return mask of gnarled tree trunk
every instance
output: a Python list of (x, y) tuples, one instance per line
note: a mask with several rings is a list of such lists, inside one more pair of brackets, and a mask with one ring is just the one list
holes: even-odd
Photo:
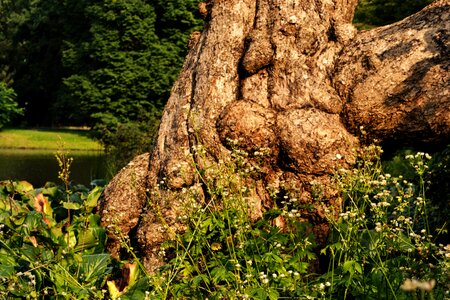
[[(350, 165), (354, 162), (353, 152), (359, 146), (358, 129), (363, 126), (369, 138), (406, 143), (411, 140), (433, 143), (448, 142), (450, 135), (449, 58), (450, 4), (448, 0), (437, 1), (418, 13), (398, 23), (368, 31), (358, 32), (351, 24), (357, 0), (212, 0), (201, 8), (207, 19), (207, 25), (202, 33), (193, 34), (190, 51), (165, 109), (156, 145), (151, 156), (140, 156), (117, 175), (107, 188), (102, 213), (103, 224), (115, 228), (125, 235), (135, 228), (137, 240), (144, 252), (146, 266), (151, 272), (161, 265), (163, 258), (158, 256), (159, 246), (175, 232), (184, 230), (177, 220), (183, 187), (198, 187), (198, 181), (189, 157), (196, 145), (202, 144), (207, 152), (200, 165), (205, 166), (229, 159), (232, 146), (249, 152), (250, 159), (261, 149), (270, 150), (261, 165), (262, 175), (254, 179), (252, 195), (256, 215), (274, 204), (265, 187), (270, 185), (281, 190), (294, 190), (302, 204), (313, 204), (313, 211), (303, 211), (303, 217), (312, 222), (319, 242), (325, 239), (328, 229), (323, 210), (328, 206), (339, 207), (339, 200), (329, 181), (336, 167)], [(324, 188), (322, 201), (316, 202), (310, 193), (318, 181)], [(119, 244), (111, 229), (109, 248), (113, 253), (118, 254)], [(209, 196), (199, 187), (199, 199)], [(158, 191), (161, 197), (154, 198), (152, 191)], [(156, 201), (159, 209), (152, 209)]]

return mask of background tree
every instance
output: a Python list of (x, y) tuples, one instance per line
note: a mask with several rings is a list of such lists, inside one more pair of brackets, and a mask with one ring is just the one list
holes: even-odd
[(187, 50), (187, 42), (190, 32), (201, 27), (203, 23), (196, 9), (198, 0), (182, 1), (178, 0), (162, 1), (139, 0), (133, 1), (73, 0), (58, 1), (28, 0), (13, 1), (3, 0), (0, 21), (3, 30), (0, 42), (3, 51), (0, 60), (4, 81), (9, 80), (18, 94), (17, 100), (26, 111), (23, 123), (29, 126), (87, 125), (95, 129), (97, 136), (102, 140), (118, 162), (117, 168), (127, 162), (133, 155), (148, 151), (154, 131), (148, 129), (157, 127), (162, 109), (169, 96), (170, 89), (177, 76)]
[(190, 32), (202, 24), (198, 15), (194, 16), (197, 1), (170, 1), (166, 3), (150, 1), (100, 1), (92, 0), (76, 1), (70, 0), (62, 1), (11, 1), (3, 0), (2, 5), (0, 46), (9, 51), (3, 51), (3, 69), (14, 75), (14, 87), (18, 94), (18, 100), (22, 106), (27, 108), (26, 120), (29, 125), (92, 125), (102, 120), (137, 120), (154, 106), (159, 113), (166, 100), (171, 86), (177, 75), (186, 51), (186, 43)]
[(12, 79), (14, 74), (14, 69), (15, 63), (12, 59), (12, 55), (16, 50), (13, 46), (13, 38), (19, 25), (27, 16), (27, 7), (30, 5), (28, 0), (19, 1), (3, 0), (0, 3), (0, 73), (0, 80), (9, 84), (12, 83)]
[(0, 129), (5, 125), (9, 123), (14, 116), (22, 114), (22, 109), (19, 108), (15, 99), (16, 95), (13, 89), (8, 87), (4, 82), (0, 82)]
[[(364, 138), (395, 142), (398, 146), (424, 142), (436, 145), (446, 143), (450, 135), (450, 106), (448, 72), (448, 36), (450, 20), (450, 3), (446, 0), (436, 1), (420, 12), (398, 23), (359, 33), (351, 24), (357, 1), (320, 1), (214, 0), (207, 3), (209, 22), (189, 53), (164, 111), (156, 145), (150, 157), (141, 155), (116, 176), (107, 189), (102, 224), (118, 226), (125, 234), (134, 228), (149, 270), (155, 270), (164, 260), (159, 254), (161, 243), (167, 240), (172, 232), (182, 229), (177, 220), (177, 207), (183, 207), (183, 190), (187, 187), (197, 188), (199, 205), (208, 199), (208, 190), (201, 188), (199, 174), (206, 177), (209, 166), (230, 160), (234, 150), (245, 151), (260, 171), (248, 184), (250, 205), (255, 216), (277, 204), (286, 195), (297, 199), (302, 218), (312, 223), (318, 243), (323, 243), (328, 231), (325, 210), (339, 212), (340, 200), (332, 184), (332, 176), (336, 169), (354, 164), (354, 152), (365, 140), (360, 138), (361, 128), (365, 131)], [(117, 255), (120, 245), (111, 234), (110, 250)], [(268, 186), (279, 191), (277, 199), (270, 196)], [(156, 196), (147, 201), (146, 189), (154, 190)], [(206, 150), (200, 154), (196, 151), (200, 145)], [(262, 150), (268, 154), (261, 158), (259, 154)], [(150, 208), (159, 207), (156, 212)]]
[[(16, 32), (13, 37), (13, 45), (15, 52), (11, 55), (15, 71), (13, 88), (17, 91), (20, 106), (25, 108), (25, 115), (26, 123), (30, 126), (51, 126), (53, 121), (51, 110), (52, 104), (57, 101), (58, 93), (62, 83), (62, 79), (66, 74), (61, 61), (61, 55), (63, 44), (67, 38), (68, 28), (74, 25), (74, 31), (83, 31), (80, 27), (85, 26), (82, 16), (70, 10), (70, 1), (64, 2), (52, 0), (48, 1), (31, 1), (23, 8), (26, 12), (25, 17), (20, 23)], [(79, 20), (69, 26), (66, 20)]]
[(125, 122), (129, 120), (137, 120), (139, 115), (159, 108), (163, 103), (153, 102), (151, 98), (152, 93), (156, 94), (164, 89), (163, 85), (157, 85), (152, 77), (156, 70), (153, 60), (157, 61), (160, 49), (151, 46), (159, 42), (154, 30), (155, 15), (153, 7), (143, 1), (116, 1), (112, 2), (91, 4), (86, 8), (86, 14), (91, 25), (89, 35), (86, 39), (71, 45), (64, 53), (64, 64), (71, 69), (72, 75), (63, 80), (68, 90), (66, 102), (77, 105), (78, 118), (92, 126), (97, 123), (110, 123)]
[(202, 25), (201, 19), (194, 17), (193, 12), (197, 1), (174, 1), (152, 2), (140, 1), (90, 1), (85, 10), (85, 15), (90, 26), (89, 32), (81, 39), (74, 43), (66, 43), (66, 48), (63, 53), (63, 62), (71, 75), (64, 79), (64, 92), (55, 106), (61, 117), (67, 114), (61, 114), (64, 108), (77, 117), (77, 122), (91, 126), (98, 132), (101, 139), (106, 145), (119, 167), (128, 161), (132, 156), (149, 150), (149, 146), (159, 121), (161, 110), (169, 95), (170, 89), (177, 75), (187, 48), (186, 45), (189, 32)]

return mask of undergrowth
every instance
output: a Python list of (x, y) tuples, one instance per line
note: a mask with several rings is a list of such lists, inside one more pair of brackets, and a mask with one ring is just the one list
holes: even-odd
[(344, 205), (338, 219), (328, 218), (333, 227), (328, 244), (322, 251), (330, 256), (331, 260), (328, 272), (321, 276), (331, 282), (329, 293), (331, 299), (363, 298), (374, 299), (448, 299), (450, 286), (450, 245), (440, 244), (439, 240), (446, 232), (448, 224), (435, 224), (431, 217), (439, 214), (438, 209), (427, 196), (428, 190), (426, 181), (432, 156), (421, 152), (406, 155), (403, 160), (413, 170), (411, 180), (406, 180), (402, 175), (394, 176), (383, 171), (380, 160), (381, 148), (371, 145), (362, 152), (359, 160), (353, 170), (339, 170), (337, 178), (344, 201)]
[(27, 182), (14, 182), (2, 181), (0, 187), (0, 299), (40, 299), (49, 297), (59, 299), (101, 299), (106, 295), (106, 291), (102, 289), (111, 270), (112, 263), (109, 254), (104, 253), (104, 245), (106, 241), (106, 231), (99, 225), (100, 217), (92, 212), (104, 188), (96, 187), (90, 190), (82, 186), (68, 186), (60, 187), (50, 183), (42, 188), (35, 189)]
[[(297, 200), (286, 195), (281, 206), (272, 208), (257, 219), (250, 212), (255, 211), (251, 200), (251, 179), (258, 175), (258, 166), (250, 162), (245, 152), (234, 150), (234, 160), (206, 167), (196, 164), (205, 154), (205, 149), (197, 146), (192, 163), (208, 197), (202, 201), (195, 189), (186, 188), (183, 192), (185, 213), (179, 217), (186, 229), (161, 246), (160, 255), (168, 261), (157, 274), (149, 275), (143, 269), (139, 272), (141, 264), (135, 254), (134, 260), (120, 262), (112, 259), (105, 251), (106, 238), (105, 229), (101, 227), (96, 210), (97, 203), (101, 196), (102, 188), (97, 186), (90, 190), (84, 187), (70, 185), (67, 158), (61, 156), (63, 186), (50, 185), (36, 189), (26, 182), (1, 182), (0, 190), (0, 298), (115, 299), (450, 299), (450, 245), (448, 241), (448, 225), (442, 203), (448, 203), (448, 197), (437, 204), (428, 197), (430, 182), (430, 166), (439, 165), (426, 153), (410, 153), (400, 160), (410, 168), (407, 178), (399, 174), (390, 174), (384, 171), (380, 158), (381, 148), (371, 145), (361, 151), (354, 169), (336, 171), (335, 182), (341, 192), (343, 203), (341, 208), (328, 208), (331, 230), (328, 243), (323, 249), (318, 249), (308, 223), (300, 221)], [(287, 225), (282, 229), (274, 225), (282, 215)], [(321, 265), (322, 273), (315, 267), (319, 257), (321, 262), (328, 261), (328, 268)], [(123, 246), (133, 252), (128, 240), (123, 237)], [(263, 148), (258, 154), (262, 157), (266, 154)], [(333, 210), (339, 209), (337, 220)]]

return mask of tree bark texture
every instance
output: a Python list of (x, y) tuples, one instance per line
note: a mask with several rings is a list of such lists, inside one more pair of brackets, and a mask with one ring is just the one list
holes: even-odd
[[(194, 34), (190, 43), (191, 49), (164, 111), (156, 145), (151, 156), (140, 157), (117, 175), (106, 191), (102, 211), (102, 224), (115, 228), (125, 235), (133, 231), (144, 256), (147, 269), (154, 272), (164, 261), (158, 254), (160, 244), (185, 228), (176, 220), (181, 212), (183, 188), (197, 189), (199, 204), (208, 196), (200, 186), (190, 157), (194, 157), (201, 168), (229, 160), (233, 146), (245, 151), (256, 162), (256, 153), (262, 149), (269, 150), (261, 165), (262, 175), (254, 179), (252, 193), (256, 216), (274, 204), (265, 187), (270, 186), (297, 194), (301, 204), (312, 205), (313, 209), (302, 211), (302, 218), (312, 221), (318, 241), (323, 242), (329, 229), (323, 211), (330, 206), (339, 209), (341, 201), (330, 183), (335, 168), (350, 166), (354, 161), (354, 151), (360, 146), (359, 129), (363, 126), (368, 138), (406, 143), (410, 142), (448, 143), (450, 135), (449, 58), (450, 4), (448, 0), (437, 1), (418, 13), (394, 24), (359, 33), (351, 24), (357, 0), (212, 0), (201, 7), (208, 22), (203, 32)], [(109, 247), (114, 253), (118, 254), (118, 238), (111, 229)], [(316, 201), (311, 193), (318, 182), (324, 188), (321, 201)], [(200, 162), (193, 150), (198, 145), (204, 145), (207, 153)], [(139, 192), (128, 193), (131, 178), (138, 178)]]

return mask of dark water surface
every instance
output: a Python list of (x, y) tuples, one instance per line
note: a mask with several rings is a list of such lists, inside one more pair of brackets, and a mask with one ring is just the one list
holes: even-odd
[[(48, 180), (58, 184), (62, 183), (58, 176), (59, 168), (58, 163), (55, 157), (55, 150), (10, 149), (0, 149), (0, 180), (25, 180), (31, 183), (35, 187), (42, 187)], [(70, 180), (74, 183), (88, 186), (93, 179), (105, 179), (107, 173), (106, 160), (105, 154), (101, 151), (69, 151), (69, 156), (74, 158), (70, 171)]]

